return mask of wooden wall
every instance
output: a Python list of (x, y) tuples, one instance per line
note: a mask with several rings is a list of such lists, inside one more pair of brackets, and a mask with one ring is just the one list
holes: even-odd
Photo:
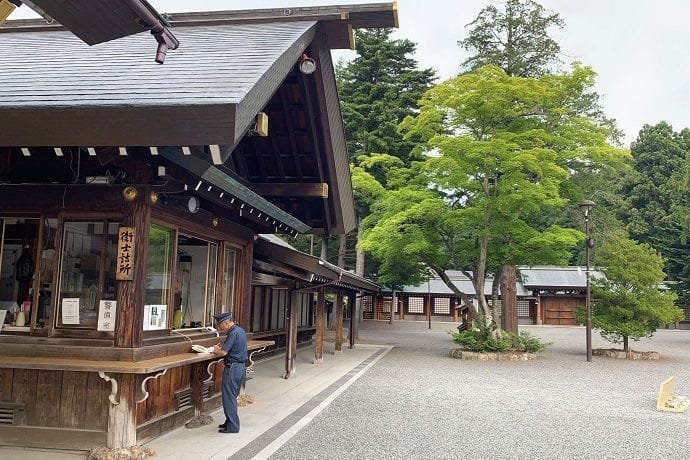
[(0, 369), (0, 401), (25, 404), (23, 426), (30, 426), (105, 431), (107, 427), (110, 386), (95, 373), (91, 372), (57, 371), (26, 369)]

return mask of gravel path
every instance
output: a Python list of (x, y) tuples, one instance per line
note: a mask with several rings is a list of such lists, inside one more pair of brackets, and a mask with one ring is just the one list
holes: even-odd
[[(301, 431), (274, 454), (271, 459), (451, 459), (460, 458), (483, 459), (552, 459), (556, 458), (637, 459), (687, 458), (690, 445), (690, 414), (657, 413), (655, 406), (659, 384), (673, 374), (677, 379), (676, 393), (690, 396), (690, 331), (660, 330), (653, 339), (631, 344), (634, 350), (661, 352), (660, 361), (629, 361), (598, 357), (588, 364), (585, 359), (585, 332), (583, 327), (520, 326), (524, 330), (554, 344), (534, 362), (471, 362), (447, 358), (447, 352), (455, 346), (446, 332), (455, 326), (451, 323), (434, 323), (431, 331), (425, 322), (368, 322), (361, 323), (360, 337), (367, 342), (396, 346)], [(593, 347), (612, 347), (594, 332)]]

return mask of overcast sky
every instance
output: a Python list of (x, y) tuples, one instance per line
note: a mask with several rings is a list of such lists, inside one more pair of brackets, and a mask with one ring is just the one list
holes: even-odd
[[(633, 141), (643, 124), (667, 120), (677, 130), (690, 126), (690, 52), (688, 45), (690, 34), (690, 2), (685, 0), (540, 0), (543, 7), (559, 13), (565, 22), (565, 28), (553, 32), (553, 36), (561, 45), (565, 65), (577, 60), (592, 67), (598, 74), (596, 89), (603, 97), (603, 104), (607, 116), (616, 119), (625, 136), (626, 145)], [(395, 38), (407, 38), (418, 44), (417, 58), (421, 67), (433, 67), (442, 79), (454, 76), (467, 55), (456, 43), (466, 35), (466, 26), (490, 0), (398, 0), (400, 26)], [(148, 0), (160, 12), (216, 10), (364, 3), (370, 2), (358, 0), (284, 0)], [(24, 5), (9, 18), (32, 17), (31, 11)], [(335, 57), (340, 58), (348, 55), (339, 51)]]

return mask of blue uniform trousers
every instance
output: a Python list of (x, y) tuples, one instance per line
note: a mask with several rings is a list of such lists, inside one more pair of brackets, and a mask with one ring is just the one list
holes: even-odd
[(245, 367), (244, 363), (232, 363), (224, 368), (221, 391), (223, 408), (224, 409), (226, 429), (230, 431), (239, 431), (240, 423), (238, 413), (237, 399), (241, 385), (245, 377)]

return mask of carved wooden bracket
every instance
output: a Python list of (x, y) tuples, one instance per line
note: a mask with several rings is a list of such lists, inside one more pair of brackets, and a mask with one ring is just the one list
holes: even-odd
[(203, 383), (207, 383), (212, 381), (214, 376), (212, 372), (212, 368), (218, 363), (224, 360), (223, 359), (222, 357), (221, 359), (213, 360), (208, 363), (206, 370), (209, 377), (204, 380)]
[(109, 376), (102, 371), (99, 371), (98, 373), (100, 377), (106, 381), (111, 383), (111, 393), (109, 396), (109, 400), (112, 405), (119, 405), (119, 401), (115, 400), (118, 392), (118, 384), (115, 378)]
[(167, 374), (167, 368), (162, 371), (156, 374), (149, 375), (143, 378), (140, 385), (137, 390), (136, 403), (144, 402), (148, 398), (149, 394), (145, 387), (147, 382), (151, 379), (156, 379), (161, 376)]

